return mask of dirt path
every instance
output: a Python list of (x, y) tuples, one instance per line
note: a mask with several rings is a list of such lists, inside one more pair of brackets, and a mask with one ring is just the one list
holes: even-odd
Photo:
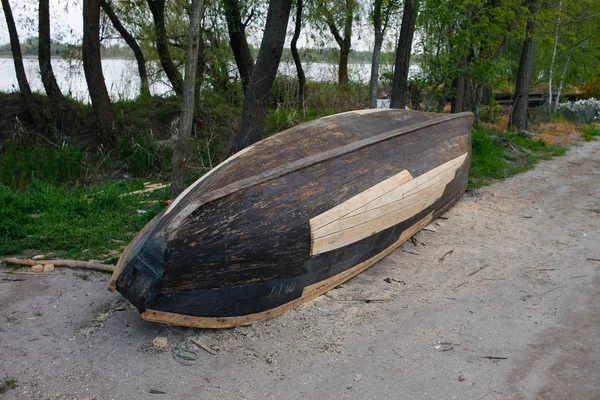
[[(145, 323), (118, 295), (106, 292), (106, 275), (59, 270), (53, 276), (23, 276), (24, 281), (0, 281), (0, 379), (7, 375), (17, 379), (19, 386), (3, 395), (8, 399), (182, 399), (186, 398), (265, 399), (595, 399), (600, 398), (600, 220), (600, 141), (571, 149), (565, 157), (539, 164), (536, 169), (469, 195), (434, 225), (438, 232), (422, 232), (396, 252), (340, 288), (278, 318), (249, 327), (218, 331), (197, 331)], [(199, 349), (195, 365), (185, 366), (176, 361), (171, 350), (188, 336), (195, 335), (219, 352), (215, 356)], [(168, 351), (154, 349), (150, 343), (157, 334), (171, 337)], [(364, 302), (366, 298), (392, 301)]]

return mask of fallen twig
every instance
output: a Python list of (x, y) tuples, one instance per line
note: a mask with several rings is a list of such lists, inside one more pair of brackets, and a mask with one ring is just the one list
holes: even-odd
[(587, 275), (581, 275), (569, 277), (569, 279), (573, 279), (586, 277), (590, 275), (585, 274)]
[(472, 276), (484, 269), (488, 267), (490, 265), (486, 265), (482, 266), (477, 269), (469, 274), (468, 273), (468, 277)]
[(586, 258), (586, 260), (591, 261), (593, 261), (600, 262), (600, 259), (594, 258)]
[(116, 266), (105, 264), (75, 260), (66, 260), (62, 259), (48, 260), (36, 260), (26, 259), (8, 258), (0, 259), (0, 260), (7, 263), (20, 265), (31, 266), (47, 263), (51, 263), (58, 267), (65, 267), (74, 268), (85, 269), (108, 272), (113, 272), (115, 267)]
[(491, 356), (481, 356), (481, 358), (495, 360), (505, 360), (509, 358), (507, 357)]
[(210, 354), (213, 355), (217, 355), (218, 353), (205, 344), (196, 339), (192, 338), (189, 338), (188, 340), (199, 347), (200, 348), (206, 351)]
[(420, 255), (420, 253), (415, 252), (408, 250), (402, 249), (402, 253), (403, 252), (415, 255)]
[(454, 253), (454, 249), (453, 249), (449, 251), (440, 258), (440, 261), (444, 261), (445, 258), (450, 255)]

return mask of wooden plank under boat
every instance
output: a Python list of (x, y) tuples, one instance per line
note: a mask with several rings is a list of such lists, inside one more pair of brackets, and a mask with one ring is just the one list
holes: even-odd
[(280, 314), (316, 297), (356, 275), (387, 255), (456, 202), (466, 188), (470, 163), (472, 113), (439, 114), (393, 109), (346, 112), (300, 125), (256, 143), (229, 158), (194, 183), (137, 235), (120, 258), (110, 284), (139, 309), (145, 320), (194, 327), (220, 328), (245, 325)]

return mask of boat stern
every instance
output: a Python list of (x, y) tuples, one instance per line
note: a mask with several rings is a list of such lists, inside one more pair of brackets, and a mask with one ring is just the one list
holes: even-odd
[(132, 241), (121, 255), (109, 284), (109, 290), (114, 292), (116, 290), (120, 293), (141, 312), (152, 306), (158, 293), (158, 287), (163, 276), (167, 243), (161, 234), (154, 235), (155, 227), (158, 221), (154, 219), (147, 224)]

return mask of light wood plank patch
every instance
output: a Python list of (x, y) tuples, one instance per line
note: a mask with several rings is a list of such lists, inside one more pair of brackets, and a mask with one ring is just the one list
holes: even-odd
[(454, 179), (456, 171), (465, 161), (468, 154), (466, 153), (414, 178), (407, 169), (385, 180), (361, 193), (310, 220), (311, 236), (311, 255), (324, 253), (358, 241), (391, 227), (409, 218), (430, 206), (443, 195), (446, 186)]

